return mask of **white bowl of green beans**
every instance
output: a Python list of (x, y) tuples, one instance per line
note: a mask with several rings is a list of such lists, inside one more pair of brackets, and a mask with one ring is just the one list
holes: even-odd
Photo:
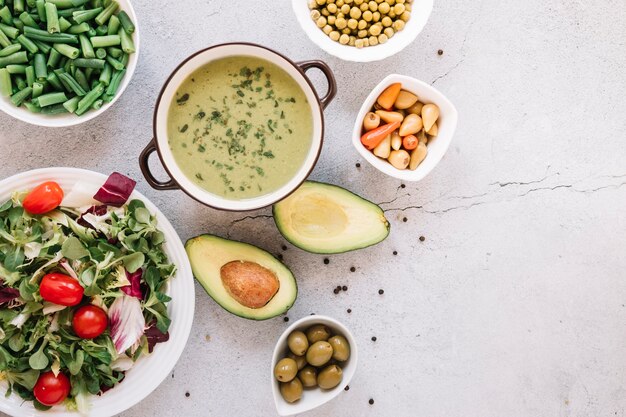
[(125, 90), (136, 68), (140, 43), (136, 15), (129, 0), (0, 0), (0, 110), (19, 120), (36, 125), (48, 127), (67, 127), (91, 120), (109, 109)]

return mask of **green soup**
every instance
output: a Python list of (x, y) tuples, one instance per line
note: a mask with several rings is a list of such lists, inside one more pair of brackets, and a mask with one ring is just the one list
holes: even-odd
[(251, 56), (236, 56), (213, 61), (192, 73), (180, 86), (169, 108), (167, 125), (170, 148), (179, 167), (190, 180), (207, 191), (231, 199), (242, 199), (255, 197), (275, 191), (288, 182), (301, 167), (311, 147), (313, 127), (311, 108), (300, 86), (284, 70), (270, 62)]

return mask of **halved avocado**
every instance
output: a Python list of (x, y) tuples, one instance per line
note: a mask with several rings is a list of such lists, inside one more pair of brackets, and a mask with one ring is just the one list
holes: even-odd
[(185, 247), (195, 277), (209, 295), (223, 308), (235, 315), (252, 320), (264, 320), (283, 314), (293, 305), (297, 296), (297, 286), (295, 278), (288, 268), (266, 251), (249, 244), (222, 238), (213, 235), (205, 234), (187, 240)]
[(302, 249), (310, 252), (324, 254), (340, 253), (364, 248), (379, 243), (389, 235), (390, 226), (381, 208), (375, 204), (347, 190), (337, 186), (319, 182), (307, 181), (291, 195), (273, 206), (273, 214), (275, 222), (280, 232), (289, 242)]

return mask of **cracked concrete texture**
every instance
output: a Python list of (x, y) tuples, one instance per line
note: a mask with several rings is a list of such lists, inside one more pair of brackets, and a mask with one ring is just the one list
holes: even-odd
[[(136, 2), (142, 37), (141, 57), (135, 77), (115, 108), (86, 126), (55, 130), (32, 127), (0, 115), (0, 178), (36, 167), (67, 165), (107, 172), (118, 170), (139, 180), (138, 188), (163, 210), (184, 240), (205, 231), (253, 243), (283, 257), (298, 279), (299, 298), (288, 315), (291, 321), (314, 312), (335, 316), (352, 329), (359, 343), (360, 365), (348, 392), (307, 416), (443, 416), (447, 417), (532, 416), (624, 416), (626, 407), (626, 318), (624, 274), (626, 267), (626, 201), (625, 132), (626, 96), (625, 65), (626, 11), (621, 0), (436, 2), (432, 18), (414, 44), (395, 57), (371, 64), (348, 63), (327, 55), (309, 41), (294, 20), (289, 2), (180, 1), (174, 10), (169, 2)], [(382, 205), (392, 226), (390, 238), (378, 245), (358, 252), (329, 256), (330, 263), (287, 244), (276, 229), (269, 209), (243, 214), (219, 212), (202, 206), (178, 191), (158, 192), (148, 188), (140, 173), (136, 157), (151, 137), (152, 109), (162, 82), (181, 59), (202, 47), (232, 40), (257, 42), (274, 48), (296, 60), (322, 58), (335, 70), (340, 92), (326, 111), (326, 144), (312, 178), (336, 183)], [(282, 318), (256, 323), (228, 315), (196, 285), (196, 317), (189, 343), (173, 374), (147, 399), (123, 415), (128, 416), (274, 416), (269, 383), (269, 362), (275, 339), (287, 325)], [(350, 142), (353, 119), (369, 90), (392, 71), (432, 82), (454, 102), (460, 113), (459, 128), (448, 153), (433, 173), (419, 183), (402, 186), (361, 161)], [(349, 290), (334, 296), (332, 289), (345, 284)], [(324, 89), (321, 77), (313, 72), (314, 83)]]

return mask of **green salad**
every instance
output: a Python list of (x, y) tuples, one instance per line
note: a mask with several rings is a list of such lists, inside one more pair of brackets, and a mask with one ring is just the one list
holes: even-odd
[(136, 182), (114, 172), (92, 199), (90, 195), (84, 207), (79, 184), (66, 195), (56, 182), (46, 182), (31, 190), (16, 190), (9, 201), (0, 204), (0, 378), (8, 382), (7, 396), (14, 392), (40, 409), (63, 403), (71, 410), (88, 411), (90, 395), (101, 394), (123, 380), (125, 373), (140, 358), (149, 354), (156, 343), (168, 341), (170, 321), (166, 305), (171, 299), (165, 292), (167, 283), (176, 270), (163, 249), (164, 235), (157, 227), (156, 218), (140, 200), (128, 200)]

